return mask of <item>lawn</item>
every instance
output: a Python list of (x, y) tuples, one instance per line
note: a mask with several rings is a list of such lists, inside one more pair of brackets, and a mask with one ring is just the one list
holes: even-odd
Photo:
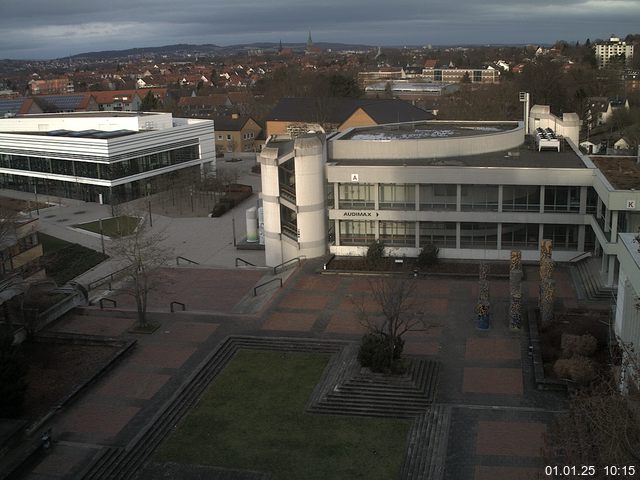
[[(103, 234), (109, 237), (115, 237), (126, 236), (132, 234), (138, 226), (140, 221), (140, 217), (124, 216), (119, 216), (102, 219), (102, 228)], [(76, 225), (75, 227), (95, 233), (100, 233), (100, 220)]]
[(108, 256), (101, 253), (77, 244), (72, 243), (39, 232), (38, 237), (43, 247), (43, 256), (42, 261), (47, 273), (47, 276), (55, 280), (58, 285), (62, 285), (85, 272), (108, 258)]
[(273, 480), (305, 479), (310, 480), (352, 479), (385, 480), (398, 477), (404, 456), (406, 439), (410, 424), (408, 420), (315, 415), (303, 413), (305, 405), (328, 361), (329, 356), (316, 354), (245, 351), (241, 350), (211, 385), (198, 404), (181, 422), (178, 427), (160, 447), (156, 453), (156, 461), (206, 465), (271, 472)]

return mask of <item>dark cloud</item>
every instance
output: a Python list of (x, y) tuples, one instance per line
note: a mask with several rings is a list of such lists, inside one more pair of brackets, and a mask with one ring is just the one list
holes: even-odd
[(568, 40), (604, 38), (613, 32), (623, 35), (637, 31), (640, 18), (640, 2), (636, 0), (567, 0), (563, 2), (540, 0), (532, 4), (523, 0), (394, 0), (325, 0), (321, 2), (298, 0), (184, 0), (180, 2), (165, 0), (83, 0), (2, 0), (0, 58), (52, 58), (88, 51), (183, 43), (214, 43), (224, 45), (262, 41), (306, 41), (306, 31), (311, 30), (315, 41), (356, 42), (378, 45), (477, 43), (547, 43), (562, 39)]

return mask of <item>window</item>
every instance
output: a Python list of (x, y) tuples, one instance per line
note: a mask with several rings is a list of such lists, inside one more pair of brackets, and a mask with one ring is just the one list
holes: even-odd
[(227, 134), (226, 137), (227, 140), (230, 141), (232, 140), (232, 136), (231, 134)]
[(381, 184), (379, 187), (379, 209), (394, 209), (415, 210), (415, 185), (411, 184)]
[(356, 208), (367, 209), (372, 209), (375, 207), (374, 186), (373, 184), (339, 184), (339, 209), (352, 209)]
[(580, 204), (580, 187), (552, 186), (546, 186), (545, 191), (544, 212), (571, 212), (578, 213)]
[(340, 235), (340, 243), (343, 245), (369, 245), (375, 238), (375, 222), (371, 221), (352, 221), (349, 220), (345, 221), (339, 221)]
[(384, 221), (380, 223), (380, 240), (388, 246), (398, 246), (415, 247), (415, 222), (394, 222)]
[(420, 210), (456, 210), (457, 206), (457, 185), (453, 184), (421, 184), (419, 188)]
[(469, 211), (473, 210), (484, 211), (498, 211), (498, 185), (462, 185), (462, 194), (461, 209)]
[(503, 196), (502, 209), (504, 212), (519, 211), (533, 211), (538, 212), (540, 209), (540, 186), (515, 186), (505, 185), (503, 188)]
[(555, 225), (545, 224), (543, 231), (543, 238), (552, 240), (553, 249), (558, 250), (577, 250), (578, 244), (578, 225)]
[(460, 236), (461, 244), (461, 248), (490, 249), (497, 249), (497, 224), (487, 223), (461, 223), (461, 232)]
[(514, 224), (504, 223), (502, 226), (502, 249), (531, 249), (535, 250), (538, 248), (539, 224)]
[(441, 248), (456, 248), (456, 222), (420, 222), (419, 226), (420, 232), (420, 246), (423, 247), (426, 245), (432, 244)]
[(217, 139), (219, 140), (223, 140), (223, 136), (222, 134), (218, 134)]

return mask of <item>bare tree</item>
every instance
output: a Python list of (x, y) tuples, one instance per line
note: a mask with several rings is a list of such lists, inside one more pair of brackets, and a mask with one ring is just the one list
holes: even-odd
[(386, 370), (394, 370), (395, 363), (400, 359), (404, 343), (403, 336), (410, 331), (426, 330), (432, 326), (425, 321), (421, 307), (422, 303), (415, 294), (417, 283), (414, 279), (380, 278), (369, 282), (370, 289), (376, 308), (375, 313), (366, 307), (366, 297), (361, 297), (360, 302), (355, 302), (361, 324), (366, 327), (368, 334), (372, 335), (381, 341), (385, 356), (382, 367)]
[(139, 327), (145, 328), (149, 326), (146, 318), (149, 293), (159, 288), (162, 283), (161, 267), (165, 266), (172, 256), (172, 250), (163, 244), (164, 236), (160, 233), (150, 231), (146, 224), (142, 223), (133, 234), (114, 239), (109, 249), (112, 257), (121, 259), (129, 266), (125, 274), (125, 285), (120, 291), (133, 297), (136, 302)]

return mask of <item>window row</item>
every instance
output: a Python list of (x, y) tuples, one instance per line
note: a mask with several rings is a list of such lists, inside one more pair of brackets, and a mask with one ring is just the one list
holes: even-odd
[[(458, 210), (458, 184), (378, 184), (378, 204), (380, 210), (415, 210), (417, 205), (419, 210)], [(502, 195), (502, 212), (539, 212), (542, 206), (544, 212), (580, 213), (580, 187), (558, 186), (545, 186), (543, 202), (541, 206), (541, 187), (533, 185), (529, 186), (518, 186), (504, 185)], [(460, 185), (460, 211), (500, 211), (499, 185)], [(374, 184), (352, 184), (340, 183), (339, 187), (339, 209), (375, 209), (376, 193)], [(594, 198), (595, 190), (587, 195), (587, 211), (595, 209)]]
[(198, 159), (199, 153), (197, 146), (190, 146), (108, 164), (36, 157), (21, 156), (5, 154), (0, 154), (0, 168), (7, 168), (19, 170), (57, 174), (77, 177), (113, 180)]
[[(462, 222), (458, 225), (460, 229), (459, 240), (460, 248), (487, 249), (497, 249), (499, 236), (502, 249), (536, 250), (539, 248), (540, 234), (539, 224), (527, 224)], [(458, 223), (454, 222), (402, 222), (380, 221), (378, 228), (378, 238), (388, 246), (416, 247), (416, 241), (420, 247), (430, 244), (443, 248), (456, 248)], [(351, 221), (339, 221), (340, 245), (367, 245), (376, 238), (376, 221)], [(551, 239), (556, 250), (577, 250), (579, 225), (554, 225), (544, 224), (541, 238)]]

